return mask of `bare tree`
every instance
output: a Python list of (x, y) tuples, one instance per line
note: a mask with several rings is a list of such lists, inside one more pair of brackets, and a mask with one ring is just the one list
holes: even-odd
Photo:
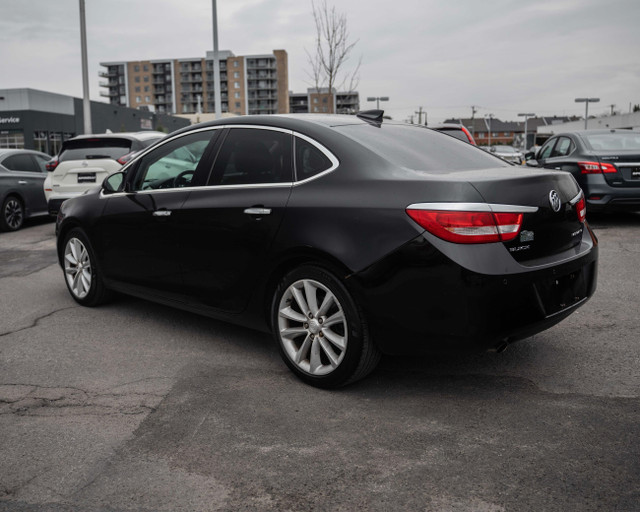
[(335, 89), (343, 89), (348, 82), (348, 91), (354, 91), (359, 81), (359, 71), (362, 60), (361, 56), (354, 70), (346, 71), (345, 65), (358, 40), (351, 42), (349, 35), (346, 16), (337, 12), (335, 6), (328, 8), (326, 0), (322, 0), (318, 5), (312, 0), (313, 16), (316, 28), (315, 47), (312, 53), (306, 50), (311, 70), (307, 73), (316, 89), (327, 87), (329, 91)]

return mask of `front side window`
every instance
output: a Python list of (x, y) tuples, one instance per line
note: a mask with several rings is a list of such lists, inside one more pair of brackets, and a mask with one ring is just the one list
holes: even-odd
[(543, 160), (549, 158), (556, 141), (556, 139), (553, 139), (546, 144), (545, 144), (539, 154), (538, 158), (539, 160)]
[(145, 156), (139, 164), (132, 190), (151, 190), (186, 187), (190, 186), (196, 170), (208, 146), (218, 132), (214, 130), (195, 133), (178, 138), (159, 147)]
[(291, 134), (272, 130), (244, 128), (232, 128), (226, 138), (215, 163), (210, 184), (217, 185), (257, 184), (291, 182), (292, 178), (291, 151)]

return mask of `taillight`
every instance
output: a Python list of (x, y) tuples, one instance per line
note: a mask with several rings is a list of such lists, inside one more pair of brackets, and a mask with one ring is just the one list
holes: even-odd
[(584, 223), (586, 219), (586, 202), (584, 196), (582, 196), (580, 200), (576, 203), (576, 209), (578, 218), (581, 223)]
[(137, 152), (138, 151), (133, 151), (131, 152), (126, 154), (116, 160), (116, 161), (122, 165), (126, 164), (128, 162), (134, 157)]
[(51, 160), (47, 162), (46, 161), (45, 167), (48, 172), (50, 172), (54, 171), (57, 166), (58, 166), (59, 162), (57, 158), (55, 158)]
[(618, 171), (614, 165), (607, 163), (603, 163), (591, 161), (586, 161), (584, 162), (577, 162), (582, 174), (590, 174), (611, 173), (615, 173)]
[(422, 227), (442, 239), (456, 243), (470, 244), (477, 243), (505, 242), (516, 238), (522, 225), (523, 213), (505, 213), (466, 211), (446, 211), (411, 209), (406, 209), (408, 215)]

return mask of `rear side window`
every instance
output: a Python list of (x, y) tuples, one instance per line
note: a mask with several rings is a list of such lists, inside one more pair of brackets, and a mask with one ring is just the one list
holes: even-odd
[(471, 144), (461, 144), (456, 140), (430, 129), (419, 126), (384, 124), (379, 127), (372, 125), (347, 125), (334, 128), (366, 147), (383, 158), (395, 165), (410, 169), (437, 172), (486, 169), (500, 167), (511, 167), (508, 163), (479, 149)]
[(238, 128), (231, 128), (218, 155), (209, 185), (261, 184), (266, 183), (292, 182), (291, 144), (292, 134), (266, 129)]
[(10, 170), (19, 171), (37, 172), (41, 172), (41, 169), (37, 167), (36, 163), (29, 154), (22, 154), (20, 155), (14, 155), (7, 158), (2, 162), (5, 167)]
[(560, 137), (557, 142), (551, 155), (552, 159), (554, 157), (567, 156), (572, 150), (572, 142), (569, 138), (565, 137)]
[(59, 157), (59, 162), (74, 160), (105, 159), (112, 159), (116, 160), (125, 155), (131, 151), (132, 142), (126, 139), (108, 138), (103, 139), (83, 139), (67, 141), (63, 144), (63, 148)]
[(331, 168), (332, 164), (331, 160), (312, 144), (301, 138), (295, 137), (295, 159), (296, 179), (299, 181), (309, 178), (325, 171)]

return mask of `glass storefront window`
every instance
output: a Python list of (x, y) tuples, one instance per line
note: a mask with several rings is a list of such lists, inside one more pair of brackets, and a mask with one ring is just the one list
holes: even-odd
[(62, 141), (62, 133), (49, 132), (49, 154), (54, 155), (58, 154), (61, 147)]
[(48, 145), (47, 143), (48, 139), (48, 135), (46, 131), (35, 131), (34, 134), (34, 149), (44, 153), (48, 153)]
[(5, 131), (0, 131), (0, 148), (15, 149), (24, 149), (24, 134), (22, 130), (7, 130)]

